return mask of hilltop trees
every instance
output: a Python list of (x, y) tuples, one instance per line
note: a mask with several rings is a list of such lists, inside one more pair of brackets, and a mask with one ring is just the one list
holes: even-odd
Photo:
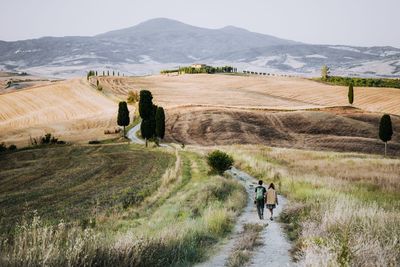
[(391, 120), (390, 115), (386, 114), (384, 115), (383, 115), (380, 121), (379, 130), (379, 137), (385, 144), (385, 156), (386, 158), (387, 150), (387, 142), (390, 141), (393, 134), (392, 124)]
[(129, 116), (129, 111), (127, 105), (128, 104), (124, 101), (120, 102), (119, 103), (119, 108), (118, 113), (117, 122), (119, 126), (123, 126), (123, 133), (125, 137), (125, 127), (129, 125), (130, 121)]
[(349, 86), (348, 96), (348, 100), (351, 105), (353, 104), (354, 100), (354, 94), (353, 85), (352, 82)]
[(323, 80), (327, 80), (329, 76), (330, 72), (330, 70), (328, 66), (327, 65), (323, 65), (321, 71), (321, 77)]
[(95, 71), (91, 70), (87, 73), (87, 79), (88, 81), (91, 76), (95, 76)]
[(143, 138), (145, 138), (146, 144), (146, 148), (148, 143), (147, 144), (148, 139), (155, 138), (153, 137), (163, 138), (165, 130), (165, 116), (164, 111), (162, 107), (158, 107), (152, 103), (153, 98), (151, 92), (147, 90), (140, 91), (139, 104), (139, 114), (142, 119), (141, 128), (141, 133)]

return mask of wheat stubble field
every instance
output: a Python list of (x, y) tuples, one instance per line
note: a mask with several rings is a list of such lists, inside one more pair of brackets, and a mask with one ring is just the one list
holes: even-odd
[[(277, 109), (294, 110), (321, 107), (344, 106), (348, 105), (347, 98), (347, 87), (328, 85), (302, 78), (292, 77), (271, 77), (249, 76), (217, 75), (199, 74), (195, 75), (189, 75), (171, 76), (163, 75), (139, 77), (100, 77), (100, 81), (107, 91), (117, 95), (125, 96), (129, 90), (139, 90), (143, 88), (149, 89), (153, 93), (156, 102), (161, 104), (168, 108), (180, 106), (211, 106), (262, 109)], [(372, 112), (382, 112), (400, 115), (400, 106), (398, 105), (400, 97), (400, 90), (388, 88), (359, 88), (355, 87), (355, 107)]]
[[(99, 77), (106, 94), (123, 97), (130, 90), (149, 89), (153, 94), (156, 102), (167, 108), (167, 130), (166, 137), (168, 141), (199, 145), (256, 144), (263, 144), (281, 147), (290, 147), (323, 150), (346, 151), (355, 151), (367, 153), (382, 153), (382, 144), (378, 139), (378, 130), (379, 120), (383, 113), (392, 114), (393, 128), (400, 128), (400, 90), (387, 88), (355, 88), (355, 102), (353, 107), (349, 106), (347, 98), (347, 87), (326, 85), (308, 79), (291, 77), (265, 77), (253, 76), (209, 75), (191, 75), (170, 76), (166, 75), (122, 78), (112, 77)], [(394, 134), (389, 153), (396, 156), (400, 153), (400, 138)]]
[[(379, 120), (383, 113), (391, 113), (395, 132), (400, 126), (400, 90), (387, 88), (355, 88), (355, 102), (353, 108), (347, 105), (347, 87), (328, 85), (297, 77), (270, 77), (227, 75), (212, 75), (201, 74), (173, 76), (162, 75), (139, 77), (95, 77), (103, 88), (102, 92), (97, 91), (82, 79), (73, 79), (11, 92), (0, 96), (0, 141), (10, 144), (27, 145), (30, 137), (35, 137), (50, 132), (70, 142), (86, 142), (93, 139), (105, 139), (104, 130), (116, 127), (117, 99), (126, 99), (128, 91), (146, 89), (150, 90), (154, 96), (154, 102), (166, 108), (167, 114), (166, 141), (203, 145), (219, 145), (239, 143), (250, 144), (261, 143), (267, 145), (323, 150), (354, 151), (372, 153), (381, 153), (382, 145), (377, 138)], [(389, 150), (389, 154), (396, 155), (400, 153), (400, 138), (394, 134)]]
[(74, 79), (72, 80), (62, 81), (47, 85), (15, 91), (0, 95), (0, 138), (1, 142), (10, 143), (14, 143), (21, 146), (28, 145), (30, 136), (34, 138), (49, 132), (68, 141), (85, 141), (94, 138), (104, 138), (104, 130), (108, 128), (112, 128), (116, 126), (117, 103), (105, 97), (94, 89), (90, 87), (88, 83), (82, 79)]

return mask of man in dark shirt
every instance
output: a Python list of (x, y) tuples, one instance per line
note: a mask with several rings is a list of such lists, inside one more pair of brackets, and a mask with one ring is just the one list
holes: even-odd
[(262, 187), (263, 181), (261, 180), (259, 180), (259, 187), (258, 185), (255, 189), (255, 198), (254, 203), (256, 204), (258, 215), (261, 220), (264, 219), (263, 216), (265, 199), (266, 189), (263, 185)]

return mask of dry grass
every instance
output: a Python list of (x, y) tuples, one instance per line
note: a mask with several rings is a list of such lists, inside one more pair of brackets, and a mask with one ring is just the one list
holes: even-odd
[[(123, 77), (119, 78), (113, 77), (101, 77), (102, 83), (109, 93), (118, 95), (125, 98), (129, 90), (149, 89), (155, 97), (156, 102), (168, 108), (180, 106), (194, 105), (245, 108), (251, 108), (300, 109), (317, 107), (344, 106), (348, 105), (347, 94), (348, 87), (338, 86), (332, 86), (300, 78), (216, 75), (201, 75), (191, 75), (169, 76), (164, 75), (141, 77)], [(383, 112), (400, 115), (400, 109), (398, 104), (400, 97), (400, 90), (383, 88), (355, 88), (355, 101), (354, 106), (371, 112)]]
[[(207, 145), (254, 144), (262, 144), (270, 146), (336, 151), (353, 151), (379, 154), (383, 153), (384, 146), (378, 137), (379, 120), (382, 114), (368, 113), (352, 108), (345, 108), (325, 109), (318, 111), (266, 111), (213, 108), (174, 108), (168, 110), (166, 133), (166, 139), (173, 142), (182, 142), (186, 144)], [(400, 136), (395, 133), (388, 147), (390, 155), (400, 155)], [(393, 129), (400, 129), (400, 117), (392, 115)]]
[(106, 137), (103, 133), (105, 129), (116, 127), (117, 104), (104, 96), (89, 86), (87, 82), (83, 80), (69, 80), (67, 81), (54, 83), (20, 91), (0, 95), (0, 140), (7, 143), (15, 143), (20, 146), (28, 145), (30, 135), (34, 137), (43, 135), (48, 132), (60, 137), (64, 140), (69, 141), (86, 141), (96, 138), (100, 139)]
[(400, 219), (400, 175), (400, 159), (384, 159), (380, 157), (361, 154), (305, 151), (254, 146), (237, 146), (224, 148), (233, 155), (240, 166), (266, 182), (274, 181), (278, 186), (278, 190), (287, 195), (292, 202), (281, 218), (288, 223), (288, 236), (296, 242), (294, 255), (300, 266), (396, 266), (400, 264), (400, 227), (398, 223)]
[(258, 224), (246, 224), (243, 226), (243, 230), (240, 234), (240, 236), (234, 246), (233, 250), (227, 259), (226, 266), (231, 267), (238, 267), (246, 265), (251, 259), (252, 251), (258, 246), (263, 245), (260, 239), (260, 235), (263, 230), (266, 226), (266, 224), (262, 225)]
[[(0, 266), (187, 266), (205, 259), (206, 254), (220, 238), (226, 236), (231, 230), (236, 216), (246, 204), (246, 195), (241, 185), (236, 181), (218, 176), (208, 176), (209, 170), (203, 157), (190, 152), (176, 152), (178, 160), (175, 166), (171, 166), (162, 177), (161, 186), (148, 197), (137, 205), (133, 205), (122, 211), (114, 209), (110, 213), (104, 212), (96, 216), (96, 225), (84, 229), (74, 224), (61, 223), (50, 225), (44, 222), (38, 216), (34, 216), (32, 221), (28, 221), (21, 224), (15, 234), (10, 239), (0, 239)], [(147, 160), (145, 164), (150, 164), (154, 160)]]

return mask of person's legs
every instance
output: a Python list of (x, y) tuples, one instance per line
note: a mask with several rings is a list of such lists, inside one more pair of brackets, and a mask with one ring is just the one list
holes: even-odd
[(257, 201), (257, 209), (258, 215), (260, 219), (263, 219), (263, 213), (264, 207), (262, 202), (261, 201)]
[(271, 215), (270, 219), (273, 220), (273, 209), (272, 208), (268, 209), (270, 210)]

